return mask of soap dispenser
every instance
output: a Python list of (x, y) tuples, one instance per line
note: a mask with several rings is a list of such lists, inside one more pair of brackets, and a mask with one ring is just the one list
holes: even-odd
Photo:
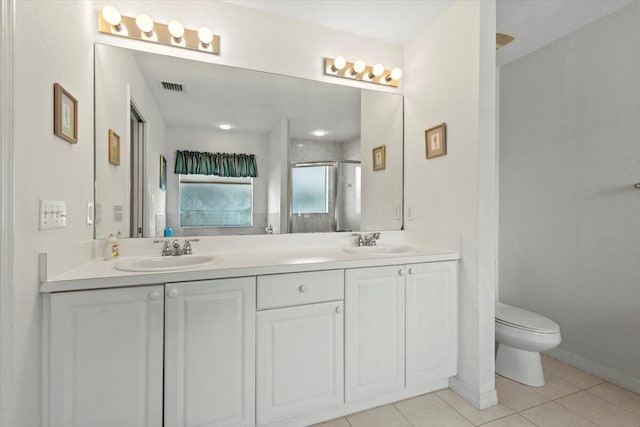
[(119, 246), (117, 236), (113, 234), (109, 234), (110, 235), (106, 237), (104, 251), (103, 257), (104, 255), (104, 260), (110, 260), (119, 257)]

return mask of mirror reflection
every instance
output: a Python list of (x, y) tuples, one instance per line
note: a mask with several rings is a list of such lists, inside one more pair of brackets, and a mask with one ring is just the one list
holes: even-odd
[[(402, 130), (403, 100), (401, 95), (373, 91), (153, 54), (98, 44), (95, 48), (95, 145), (95, 237), (99, 238), (118, 233), (124, 237), (143, 237), (195, 235), (286, 233), (399, 229), (402, 225)], [(385, 145), (384, 169), (373, 168), (372, 149)], [(118, 148), (109, 143), (110, 134), (119, 136)], [(117, 154), (119, 164), (110, 161)]]

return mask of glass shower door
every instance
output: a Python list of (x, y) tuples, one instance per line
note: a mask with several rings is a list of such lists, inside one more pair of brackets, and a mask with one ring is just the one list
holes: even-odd
[(336, 230), (335, 202), (335, 163), (302, 163), (290, 165), (290, 211), (289, 232), (295, 233), (316, 232), (328, 232)]

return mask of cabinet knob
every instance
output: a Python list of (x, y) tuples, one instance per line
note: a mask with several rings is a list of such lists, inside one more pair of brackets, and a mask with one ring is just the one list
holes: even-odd
[(335, 310), (335, 311), (337, 314), (341, 314), (343, 310), (342, 307), (343, 306), (337, 306)]
[(151, 291), (148, 296), (149, 300), (154, 301), (158, 300), (161, 296), (160, 292), (156, 291)]
[(304, 293), (308, 291), (308, 286), (304, 284), (302, 284), (299, 288), (299, 292)]
[(405, 274), (405, 272), (403, 268), (400, 268), (398, 272), (399, 276), (404, 276)]
[(415, 274), (414, 273), (414, 269), (415, 268), (411, 267), (408, 269), (408, 273), (411, 275)]
[(178, 295), (178, 290), (174, 288), (171, 288), (167, 293), (168, 297), (171, 298), (176, 298)]

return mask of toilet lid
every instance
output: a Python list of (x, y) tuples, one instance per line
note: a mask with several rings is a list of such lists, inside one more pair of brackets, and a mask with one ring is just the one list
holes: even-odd
[(559, 325), (547, 318), (538, 314), (522, 309), (501, 303), (497, 301), (495, 317), (496, 322), (509, 326), (541, 333), (555, 333), (559, 332)]

